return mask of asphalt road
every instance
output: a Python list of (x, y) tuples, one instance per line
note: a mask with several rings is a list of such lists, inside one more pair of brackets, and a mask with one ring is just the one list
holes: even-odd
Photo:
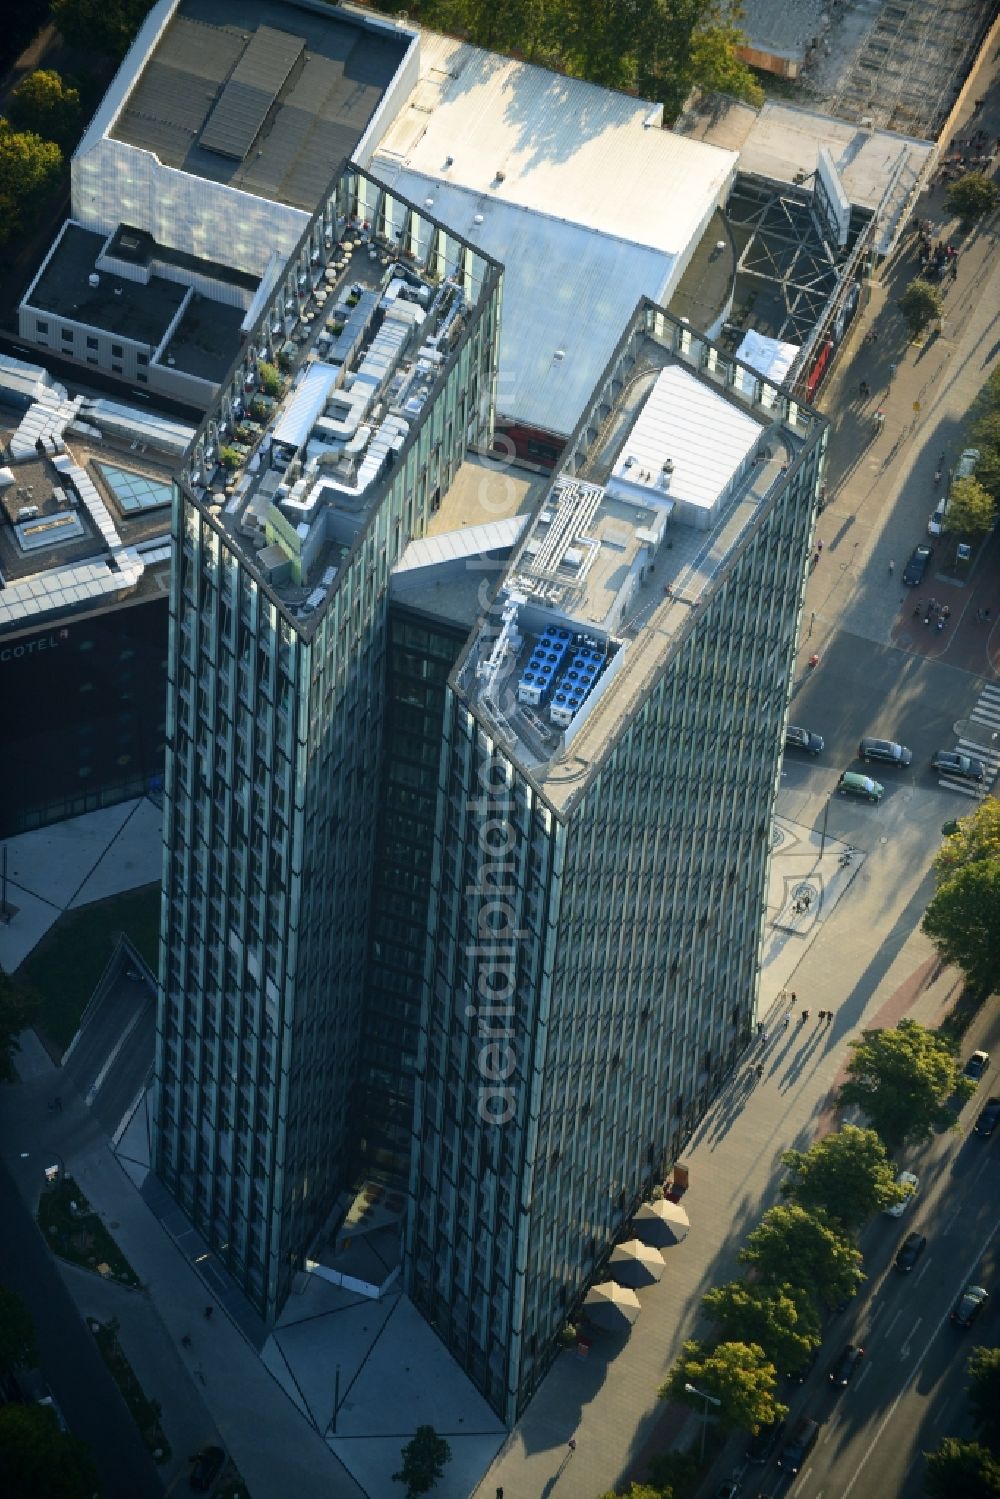
[(39, 1359), (47, 1382), (72, 1433), (91, 1445), (101, 1481), (101, 1499), (154, 1499), (163, 1494), (163, 1485), (123, 1400), (45, 1247), (44, 1242), (6, 1167), (0, 1162), (0, 1282), (22, 1295), (34, 1318)]
[[(819, 1361), (807, 1384), (790, 1401), (790, 1423), (802, 1413), (821, 1421), (821, 1435), (798, 1476), (789, 1480), (772, 1463), (749, 1469), (741, 1491), (748, 1495), (781, 1495), (783, 1499), (861, 1499), (873, 1495), (920, 1499), (924, 1468), (920, 1456), (949, 1434), (971, 1434), (965, 1394), (965, 1362), (972, 1347), (1000, 1342), (1000, 1202), (997, 1191), (1000, 1166), (997, 1136), (985, 1141), (972, 1133), (973, 1123), (989, 1093), (1000, 1091), (996, 1047), (1000, 1042), (1000, 1016), (984, 1017), (966, 1041), (967, 1052), (982, 1044), (995, 1050), (993, 1067), (959, 1117), (961, 1133), (940, 1135), (926, 1148), (907, 1154), (904, 1164), (920, 1177), (920, 1192), (899, 1221), (882, 1214), (861, 1238), (868, 1281), (854, 1304), (827, 1327)], [(949, 1313), (970, 1280), (991, 1291), (991, 1300), (972, 1329), (959, 1329), (950, 1323)], [(835, 1394), (827, 1378), (832, 1365), (847, 1343), (863, 1346), (865, 1357), (847, 1389)], [(900, 1275), (891, 1264), (900, 1241), (915, 1228), (927, 1234), (928, 1246), (913, 1272)]]

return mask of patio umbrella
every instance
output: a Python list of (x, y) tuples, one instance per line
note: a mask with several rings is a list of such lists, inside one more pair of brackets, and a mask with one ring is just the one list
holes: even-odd
[(584, 1308), (589, 1321), (596, 1326), (613, 1331), (618, 1331), (635, 1323), (641, 1309), (635, 1292), (610, 1281), (592, 1287), (585, 1300)]
[(686, 1237), (690, 1225), (687, 1213), (679, 1204), (664, 1199), (642, 1205), (633, 1218), (634, 1233), (646, 1244), (661, 1248), (680, 1242)]
[(636, 1238), (616, 1246), (610, 1258), (609, 1273), (621, 1285), (633, 1288), (647, 1286), (658, 1281), (664, 1272), (665, 1262), (658, 1249), (644, 1244)]

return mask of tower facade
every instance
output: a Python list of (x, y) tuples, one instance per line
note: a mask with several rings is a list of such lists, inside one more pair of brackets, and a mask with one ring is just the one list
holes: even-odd
[(525, 534), (485, 623), (472, 638), (449, 684), (441, 762), (412, 1157), (407, 1289), (498, 1412), (515, 1422), (548, 1366), (558, 1336), (645, 1193), (663, 1175), (751, 1032), (769, 857), (769, 833), (825, 439), (823, 421), (660, 310), (643, 303), (598, 389), (552, 488)]
[[(353, 168), (335, 182), (276, 285), (186, 461), (175, 502), (168, 701), (164, 878), (157, 1060), (156, 1169), (213, 1250), (266, 1318), (278, 1311), (308, 1246), (346, 1182), (361, 1039), (362, 1001), (382, 734), (388, 579), (405, 545), (424, 530), (470, 444), (490, 443), (500, 268)], [(284, 388), (275, 393), (272, 359), (286, 369)]]

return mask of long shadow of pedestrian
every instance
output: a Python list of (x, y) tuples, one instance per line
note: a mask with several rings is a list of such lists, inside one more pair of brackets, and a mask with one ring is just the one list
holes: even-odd
[(815, 1027), (803, 1041), (795, 1055), (790, 1061), (785, 1073), (779, 1083), (779, 1090), (786, 1091), (792, 1087), (807, 1064), (813, 1057), (826, 1030), (824, 1025), (817, 1023)]

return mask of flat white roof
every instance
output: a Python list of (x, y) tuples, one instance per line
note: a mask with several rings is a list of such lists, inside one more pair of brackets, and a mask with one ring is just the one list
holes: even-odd
[(664, 303), (735, 172), (736, 153), (660, 129), (661, 107), (423, 30), (420, 80), (380, 144), (369, 169), (402, 197), (427, 205), (432, 215), (501, 261), (505, 267), (498, 398), (499, 415), (564, 436), (572, 431), (640, 296)]
[[(754, 329), (747, 329), (734, 356), (777, 384), (783, 383), (799, 351), (800, 346), (765, 335)], [(748, 376), (740, 373), (741, 388), (750, 393), (752, 383)]]
[[(760, 436), (762, 423), (677, 364), (661, 371), (619, 453), (608, 487), (609, 493), (644, 499), (658, 505), (670, 500), (710, 514)], [(672, 464), (668, 483), (664, 483), (663, 464)]]
[(501, 201), (491, 201), (471, 192), (408, 170), (388, 172), (378, 157), (371, 169), (398, 193), (419, 205), (433, 197), (430, 213), (505, 266), (498, 368), (497, 409), (501, 427), (503, 418), (566, 436), (572, 432), (638, 301), (645, 295), (661, 304), (669, 299), (676, 257)]
[(715, 205), (736, 164), (731, 152), (660, 129), (663, 107), (510, 59), (429, 31), (421, 31), (421, 79), (380, 144), (377, 155), (418, 172), (675, 255), (683, 252), (700, 229), (707, 204)]

